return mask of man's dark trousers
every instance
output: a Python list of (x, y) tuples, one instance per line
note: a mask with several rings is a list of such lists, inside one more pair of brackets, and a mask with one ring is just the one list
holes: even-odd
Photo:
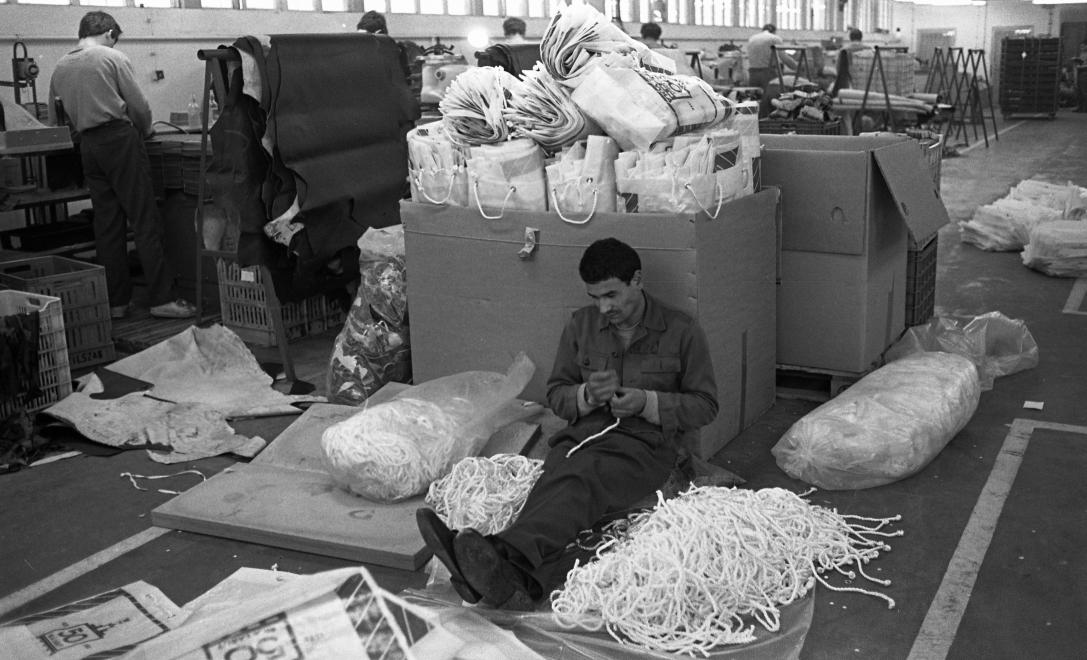
[(174, 300), (173, 275), (166, 261), (163, 249), (163, 228), (156, 205), (150, 173), (150, 165), (143, 139), (132, 124), (124, 120), (115, 120), (80, 133), (80, 143), (85, 179), (89, 188), (94, 212), (94, 227), (97, 261), (105, 270), (110, 306), (122, 306), (131, 302), (132, 286), (128, 266), (127, 243), (128, 222), (131, 221), (136, 248), (149, 290), (149, 304), (154, 307)]

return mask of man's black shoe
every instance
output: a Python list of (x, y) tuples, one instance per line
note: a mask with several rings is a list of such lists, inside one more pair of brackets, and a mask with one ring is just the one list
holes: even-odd
[(454, 546), (454, 540), (456, 533), (449, 529), (435, 512), (428, 508), (419, 508), (416, 512), (417, 526), (426, 545), (449, 571), (451, 584), (464, 601), (470, 603), (477, 603), (480, 599), (480, 594), (470, 587), (455, 559)]
[(474, 529), (468, 528), (457, 533), (453, 542), (456, 560), (464, 578), (470, 587), (480, 594), (484, 603), (501, 609), (514, 610), (535, 610), (535, 604), (526, 588), (520, 571), (505, 558), (501, 556), (489, 540)]

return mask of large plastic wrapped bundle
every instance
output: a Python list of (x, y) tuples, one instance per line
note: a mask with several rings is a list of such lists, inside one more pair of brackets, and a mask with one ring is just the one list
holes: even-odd
[(926, 324), (912, 327), (885, 352), (886, 362), (892, 362), (912, 354), (934, 351), (953, 353), (970, 359), (976, 366), (982, 391), (990, 391), (996, 378), (1036, 367), (1039, 360), (1039, 348), (1024, 320), (1010, 318), (996, 310), (977, 316), (967, 317), (940, 316), (932, 319)]
[(827, 490), (863, 489), (887, 484), (915, 474), (928, 464), (967, 423), (975, 412), (981, 393), (976, 367), (969, 359), (949, 353), (929, 352), (910, 356), (884, 366), (866, 376), (844, 392), (797, 421), (771, 450), (779, 466), (790, 476)]
[(624, 149), (648, 150), (654, 142), (676, 135), (714, 126), (726, 120), (733, 109), (704, 81), (696, 77), (659, 73), (631, 65), (629, 61), (615, 58), (601, 58), (587, 75), (572, 96), (574, 103)]
[(532, 377), (535, 365), (523, 354), (519, 354), (506, 374), (481, 371), (463, 372), (440, 378), (402, 390), (390, 401), (368, 407), (349, 418), (327, 428), (321, 436), (321, 449), (324, 465), (335, 482), (355, 494), (380, 502), (398, 501), (425, 492), (433, 481), (449, 473), (453, 465), (465, 457), (477, 455), (492, 433), (503, 425), (538, 412), (540, 408), (521, 404), (515, 399)]
[(961, 239), (985, 250), (996, 251), (1019, 251), (1029, 242), (1031, 230), (1040, 223), (1058, 220), (1063, 216), (1063, 210), (1056, 210), (1027, 201), (1016, 199), (1002, 198), (989, 205), (979, 207), (970, 221), (960, 224)]
[(1024, 265), (1051, 276), (1060, 277), (1087, 277), (1087, 221), (1062, 220), (1036, 226), (1031, 230), (1029, 243), (1020, 255)]
[(1037, 205), (1063, 212), (1069, 194), (1076, 187), (1071, 184), (1057, 184), (1034, 179), (1029, 179), (1021, 181), (1010, 190), (1008, 198), (1025, 201)]

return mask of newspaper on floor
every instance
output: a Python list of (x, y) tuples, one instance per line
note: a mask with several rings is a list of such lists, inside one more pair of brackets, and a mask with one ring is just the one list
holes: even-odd
[(91, 657), (114, 657), (138, 644), (172, 629), (180, 609), (156, 588), (140, 581), (101, 594), (41, 613), (21, 618), (0, 628), (0, 657), (24, 660), (73, 660)]

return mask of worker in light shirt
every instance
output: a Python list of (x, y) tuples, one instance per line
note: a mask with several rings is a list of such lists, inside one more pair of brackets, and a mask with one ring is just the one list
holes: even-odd
[(123, 31), (111, 14), (93, 10), (85, 15), (79, 25), (77, 47), (59, 59), (50, 82), (49, 109), (52, 122), (58, 123), (58, 100), (79, 141), (84, 175), (90, 194), (94, 215), (93, 224), (97, 261), (104, 267), (112, 319), (122, 319), (129, 311), (133, 290), (129, 272), (127, 244), (128, 224), (132, 226), (137, 253), (147, 282), (151, 316), (163, 318), (188, 318), (197, 314), (194, 305), (176, 296), (174, 271), (169, 266), (163, 246), (163, 228), (156, 204), (144, 140), (152, 135), (152, 116), (148, 102), (137, 84), (130, 59), (115, 48)]
[(548, 441), (550, 448), (540, 475), (515, 522), (506, 530), (486, 537), (473, 529), (450, 530), (430, 508), (417, 511), (420, 532), (428, 546), (450, 571), (452, 584), (464, 600), (506, 609), (529, 609), (563, 584), (576, 556), (566, 549), (582, 530), (590, 528), (604, 516), (624, 510), (661, 487), (675, 464), (681, 445), (701, 427), (712, 422), (718, 411), (716, 384), (707, 339), (697, 323), (685, 313), (671, 309), (644, 291), (640, 257), (632, 247), (612, 237), (594, 242), (584, 251), (578, 272), (593, 303), (574, 312), (563, 332), (547, 388), (548, 405), (571, 424)]

